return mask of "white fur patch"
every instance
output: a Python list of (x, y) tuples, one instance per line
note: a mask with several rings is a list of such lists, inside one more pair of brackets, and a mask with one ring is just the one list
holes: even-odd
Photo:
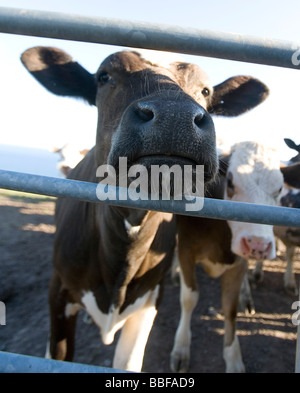
[(211, 262), (210, 260), (206, 259), (202, 259), (200, 263), (204, 268), (206, 272), (209, 276), (213, 278), (217, 278), (221, 276), (227, 270), (233, 266), (231, 265), (227, 265), (219, 263)]
[(176, 332), (174, 344), (171, 355), (171, 367), (172, 371), (177, 372), (187, 372), (188, 370), (190, 358), (190, 349), (192, 333), (191, 332), (191, 319), (193, 311), (197, 304), (199, 296), (199, 291), (194, 291), (186, 285), (183, 276), (182, 272), (180, 270), (180, 294), (181, 312), (180, 321)]
[(47, 359), (52, 359), (50, 352), (50, 342), (48, 341), (47, 343), (45, 357)]
[(228, 346), (224, 347), (224, 350), (223, 355), (226, 366), (226, 373), (244, 373), (245, 371), (245, 367), (242, 358), (240, 346), (239, 341), (237, 336), (235, 335), (234, 339), (231, 345), (232, 346)]
[(131, 237), (135, 237), (139, 232), (141, 228), (141, 226), (132, 226), (125, 218), (124, 222), (125, 228), (130, 238)]
[(82, 307), (80, 304), (70, 303), (68, 303), (65, 308), (65, 317), (68, 318), (72, 316), (75, 316)]
[[(142, 368), (145, 347), (157, 312), (156, 307), (154, 305), (148, 306), (140, 310), (139, 310), (126, 321), (122, 330), (121, 335), (116, 348), (113, 364), (113, 367), (117, 369), (124, 369), (126, 370), (140, 372)], [(150, 299), (150, 303), (154, 302)], [(156, 298), (155, 294), (153, 298)]]
[(120, 310), (113, 307), (110, 310), (108, 314), (103, 313), (99, 308), (97, 304), (96, 299), (92, 291), (84, 292), (83, 296), (81, 300), (90, 316), (92, 317), (94, 321), (99, 327), (103, 342), (105, 345), (109, 345), (113, 342), (115, 334), (118, 330), (122, 328), (127, 319), (138, 310), (140, 310), (145, 307), (149, 307), (148, 301), (151, 297), (151, 301), (155, 305), (159, 290), (158, 285), (154, 290), (147, 293), (142, 297), (137, 299), (134, 304), (128, 306), (120, 315)]

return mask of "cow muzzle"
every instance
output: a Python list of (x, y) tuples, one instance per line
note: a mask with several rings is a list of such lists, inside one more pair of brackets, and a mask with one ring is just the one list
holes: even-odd
[(204, 166), (205, 179), (206, 183), (215, 177), (218, 167), (216, 148), (214, 124), (208, 112), (189, 96), (184, 93), (171, 91), (155, 94), (134, 102), (125, 111), (120, 121), (108, 159), (108, 163), (114, 166), (118, 165), (119, 157), (127, 157), (129, 166), (138, 163), (149, 167), (152, 163), (171, 166), (176, 164), (182, 166), (186, 164)]
[(267, 238), (263, 237), (251, 236), (246, 237), (242, 237), (240, 241), (240, 254), (248, 259), (254, 259), (260, 261), (267, 259), (273, 259), (276, 257), (275, 250), (274, 242)]

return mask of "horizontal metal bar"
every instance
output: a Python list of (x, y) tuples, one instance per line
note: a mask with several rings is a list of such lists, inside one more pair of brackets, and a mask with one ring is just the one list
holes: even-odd
[[(105, 202), (111, 205), (148, 210), (167, 212), (184, 215), (239, 221), (283, 226), (300, 227), (300, 209), (260, 205), (219, 200), (208, 198), (194, 198), (193, 203), (198, 206), (204, 205), (201, 211), (187, 211), (187, 206), (193, 202), (181, 200), (142, 200), (134, 201), (129, 199), (123, 200), (117, 195), (124, 195), (124, 189), (117, 187), (112, 189), (116, 190), (117, 200), (109, 200)], [(0, 188), (58, 197), (68, 197), (86, 201), (99, 203), (97, 192), (105, 195), (106, 192), (104, 186), (93, 183), (34, 175), (22, 173), (0, 170)]]
[(75, 363), (59, 361), (23, 355), (6, 352), (0, 352), (0, 374), (3, 373), (102, 373), (115, 373), (126, 372), (119, 370), (94, 366)]
[[(300, 320), (299, 313), (298, 313), (297, 324), (298, 322), (297, 331), (297, 336), (296, 353), (295, 369), (295, 373), (300, 374)], [(297, 313), (299, 310), (300, 304), (300, 295), (299, 298), (297, 309)], [(299, 287), (299, 295), (300, 293), (300, 285)]]
[(300, 44), (279, 40), (229, 33), (174, 26), (96, 17), (90, 17), (49, 12), (0, 7), (0, 32), (5, 33), (27, 35), (61, 39), (133, 47), (168, 51), (226, 59), (298, 69), (300, 68), (298, 57)]

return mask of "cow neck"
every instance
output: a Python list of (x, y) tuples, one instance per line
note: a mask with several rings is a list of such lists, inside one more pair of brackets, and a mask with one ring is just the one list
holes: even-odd
[[(109, 269), (113, 269), (114, 273), (114, 282), (111, 305), (117, 308), (122, 306), (125, 302), (128, 284), (133, 280), (137, 273), (147, 261), (146, 257), (156, 236), (159, 226), (164, 218), (164, 214), (158, 212), (146, 211), (139, 211), (135, 209), (125, 209), (108, 206), (105, 210), (106, 234), (104, 242), (105, 259)], [(139, 231), (133, 236), (127, 232), (126, 227), (125, 220), (136, 225), (140, 224)]]

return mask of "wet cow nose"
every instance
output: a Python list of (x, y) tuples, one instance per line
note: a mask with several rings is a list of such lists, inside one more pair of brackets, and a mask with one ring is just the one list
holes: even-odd
[(204, 109), (200, 108), (198, 108), (197, 113), (195, 114), (194, 121), (194, 125), (195, 123), (196, 127), (201, 128), (203, 127), (203, 124), (205, 120), (205, 114), (206, 114)]
[(142, 103), (144, 104), (138, 104), (135, 110), (135, 113), (139, 119), (146, 123), (147, 122), (148, 122), (155, 118), (154, 109), (151, 105)]
[(250, 236), (248, 237), (243, 237), (241, 240), (241, 248), (243, 255), (247, 258), (253, 258), (257, 260), (272, 259), (272, 241), (270, 241), (262, 237)]
[(205, 126), (207, 114), (205, 110), (201, 107), (197, 105), (191, 105), (190, 103), (188, 107), (183, 106), (178, 103), (174, 103), (171, 105), (167, 102), (163, 103), (151, 102), (141, 102), (136, 105), (134, 110), (135, 114), (140, 121), (145, 125), (151, 122), (160, 121), (166, 116), (177, 118), (179, 120), (184, 118), (186, 124), (190, 123), (193, 127), (199, 131)]

